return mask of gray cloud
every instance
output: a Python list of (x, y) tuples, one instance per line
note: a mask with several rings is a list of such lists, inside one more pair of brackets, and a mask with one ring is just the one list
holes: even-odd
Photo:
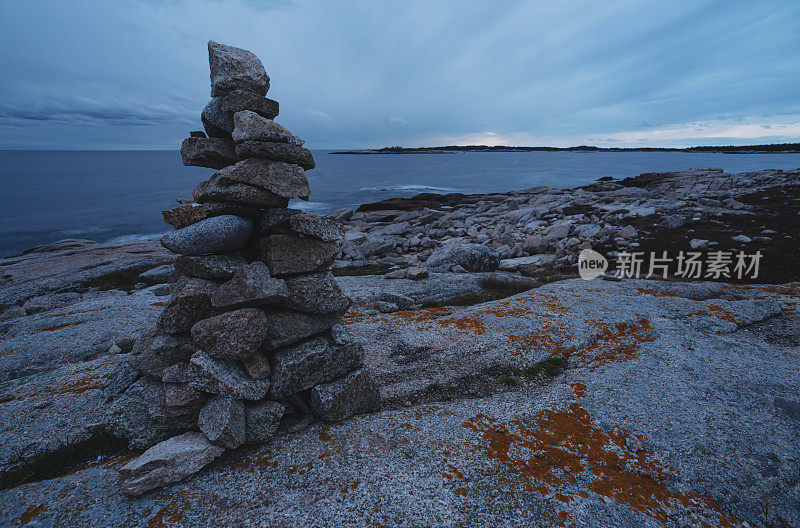
[[(171, 148), (191, 129), (200, 128), (199, 113), (209, 96), (205, 40), (213, 39), (250, 49), (261, 57), (273, 81), (270, 96), (281, 101), (279, 121), (316, 148), (428, 144), (432, 142), (515, 141), (531, 144), (584, 143), (597, 137), (613, 143), (681, 144), (685, 141), (711, 142), (725, 136), (741, 143), (760, 137), (793, 137), (792, 120), (800, 114), (800, 102), (796, 94), (800, 70), (794, 51), (800, 48), (800, 3), (790, 0), (771, 2), (769, 9), (751, 2), (704, 0), (689, 3), (624, 1), (610, 2), (471, 2), (454, 9), (451, 1), (417, 0), (402, 3), (244, 0), (94, 1), (51, 2), (44, 6), (13, 0), (0, 4), (0, 58), (5, 68), (0, 84), (0, 126), (18, 131), (0, 139), (0, 148), (77, 146)], [(724, 136), (692, 133), (703, 122)], [(731, 126), (734, 119), (757, 121), (758, 127)]]
[(63, 96), (59, 98), (54, 97), (43, 101), (26, 101), (14, 103), (0, 103), (0, 126), (24, 126), (39, 122), (47, 122), (78, 126), (157, 126), (167, 124), (183, 124), (189, 126), (196, 124), (194, 118), (197, 112), (168, 105), (137, 102), (122, 102), (92, 99), (73, 96)]

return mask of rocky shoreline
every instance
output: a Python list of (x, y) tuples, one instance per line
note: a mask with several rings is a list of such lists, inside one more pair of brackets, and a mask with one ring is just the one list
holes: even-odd
[(577, 276), (576, 264), (580, 250), (590, 248), (614, 259), (622, 252), (703, 251), (763, 252), (764, 256), (760, 276), (749, 282), (782, 282), (800, 279), (795, 263), (800, 255), (800, 171), (760, 171), (730, 175), (717, 168), (663, 173), (650, 173), (618, 181), (607, 181), (572, 189), (538, 187), (520, 191), (482, 195), (424, 194), (408, 199), (392, 199), (334, 213), (332, 217), (343, 222), (347, 229), (341, 256), (333, 269), (341, 275), (389, 271), (389, 277), (403, 276), (399, 270), (426, 267), (456, 271), (491, 271), (488, 263), (472, 269), (447, 249), (469, 243), (489, 260), (499, 259), (499, 269), (541, 279), (557, 276)]
[[(341, 321), (350, 336), (364, 344), (364, 362), (380, 388), (381, 410), (332, 424), (311, 421), (300, 431), (281, 426), (272, 442), (228, 451), (192, 478), (132, 500), (119, 496), (118, 471), (137, 454), (103, 425), (103, 408), (119, 389), (115, 373), (130, 359), (134, 341), (157, 321), (177, 284), (176, 257), (155, 240), (110, 244), (67, 240), (0, 259), (0, 525), (139, 526), (228, 524), (257, 519), (263, 526), (398, 525), (416, 524), (491, 526), (508, 524), (614, 526), (779, 526), (800, 523), (800, 397), (800, 323), (797, 267), (800, 171), (768, 171), (731, 175), (712, 168), (650, 175), (569, 190), (544, 188), (486, 195), (429, 195), (383, 201), (333, 215), (345, 225), (345, 239), (334, 265), (337, 285), (354, 302)], [(578, 251), (588, 247), (612, 258), (628, 251), (763, 251), (761, 275), (754, 280), (641, 280), (604, 274), (604, 280), (576, 280)]]

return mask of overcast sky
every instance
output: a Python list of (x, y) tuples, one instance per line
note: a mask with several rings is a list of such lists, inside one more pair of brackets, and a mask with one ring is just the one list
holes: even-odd
[(206, 42), (210, 39), (251, 50), (261, 58), (272, 81), (269, 96), (281, 102), (278, 121), (304, 139), (311, 148), (329, 148), (466, 144), (666, 146), (800, 141), (800, 1), (621, 1), (461, 2), (449, 1), (364, 2), (235, 0), (70, 1), (2, 0), (0, 7), (0, 148), (175, 149), (190, 130), (201, 129), (200, 114), (210, 92)]

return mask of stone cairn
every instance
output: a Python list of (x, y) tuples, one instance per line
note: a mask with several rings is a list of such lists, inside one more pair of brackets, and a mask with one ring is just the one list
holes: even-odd
[(179, 480), (197, 471), (227, 449), (266, 442), (277, 433), (297, 431), (315, 419), (335, 421), (378, 408), (379, 389), (363, 365), (363, 348), (350, 339), (339, 322), (351, 302), (341, 291), (330, 271), (344, 235), (342, 227), (331, 219), (287, 208), (289, 200), (309, 198), (309, 185), (304, 171), (315, 167), (311, 152), (302, 147), (303, 142), (273, 120), (278, 114), (278, 102), (265, 97), (271, 82), (260, 60), (251, 52), (209, 41), (212, 99), (201, 113), (205, 132), (192, 132), (180, 147), (184, 165), (220, 169), (193, 191), (193, 201), (178, 200), (179, 206), (163, 212), (165, 221), (177, 229), (162, 237), (162, 245), (179, 256), (174, 265), (180, 277), (157, 323), (136, 342), (126, 368), (110, 383), (116, 390), (106, 414), (106, 429), (113, 435), (128, 439), (130, 447), (150, 449), (120, 469), (123, 490), (134, 495)]

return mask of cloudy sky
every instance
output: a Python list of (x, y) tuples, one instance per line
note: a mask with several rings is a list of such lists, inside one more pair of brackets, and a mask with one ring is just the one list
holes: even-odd
[(330, 148), (464, 144), (668, 146), (800, 141), (800, 1), (640, 1), (456, 1), (352, 2), (270, 0), (73, 0), (67, 1), (3, 0), (0, 4), (0, 148), (175, 149), (189, 130), (200, 129), (200, 112), (210, 96), (206, 43), (210, 39), (248, 49), (260, 56), (273, 82), (269, 95), (281, 103), (279, 121), (315, 148)]

